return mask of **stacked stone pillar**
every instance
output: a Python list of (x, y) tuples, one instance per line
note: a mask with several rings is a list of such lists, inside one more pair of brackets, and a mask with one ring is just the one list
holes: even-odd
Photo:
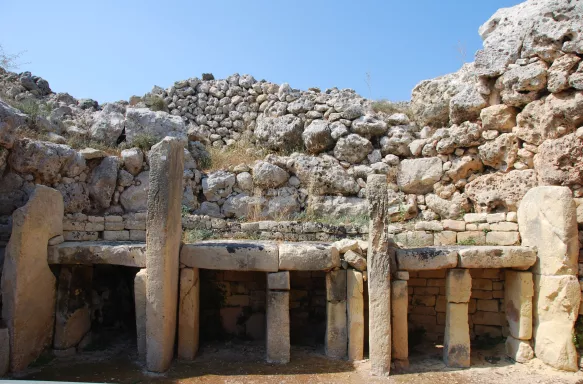
[(326, 274), (326, 290), (327, 300), (326, 307), (327, 317), (325, 343), (325, 347), (326, 355), (333, 358), (346, 358), (348, 347), (347, 322), (347, 271), (343, 269), (339, 269), (331, 271)]
[(284, 364), (290, 362), (290, 327), (289, 304), (290, 277), (288, 271), (282, 272), (268, 273), (267, 278), (266, 341), (267, 362), (271, 363)]
[(165, 372), (170, 366), (174, 352), (178, 296), (179, 255), (182, 229), (181, 222), (181, 205), (183, 189), (182, 182), (183, 175), (184, 151), (182, 143), (176, 138), (167, 137), (151, 148), (149, 158), (150, 164), (146, 242), (146, 265), (147, 271), (146, 294), (146, 365), (148, 370), (156, 372)]
[(470, 338), (468, 312), (468, 304), (470, 299), (472, 282), (470, 273), (468, 269), (456, 269), (447, 270), (446, 285), (446, 322), (444, 340), (443, 356), (445, 364), (450, 367), (465, 368), (470, 366)]
[(392, 357), (395, 367), (404, 368), (408, 367), (408, 325), (407, 321), (408, 311), (408, 287), (409, 273), (406, 271), (397, 271), (394, 276), (395, 280), (391, 282), (392, 324)]
[(347, 269), (347, 276), (346, 286), (347, 296), (347, 322), (348, 344), (348, 359), (354, 361), (364, 359), (364, 301), (363, 296), (364, 288), (363, 273), (354, 269)]
[(543, 186), (530, 189), (521, 201), (518, 211), (519, 230), (522, 240), (522, 245), (537, 248), (537, 260), (532, 269), (534, 285), (533, 308), (533, 334), (535, 355), (544, 362), (558, 369), (570, 371), (578, 371), (577, 355), (572, 336), (579, 310), (581, 295), (579, 283), (577, 278), (579, 245), (575, 203), (569, 188), (553, 186)]

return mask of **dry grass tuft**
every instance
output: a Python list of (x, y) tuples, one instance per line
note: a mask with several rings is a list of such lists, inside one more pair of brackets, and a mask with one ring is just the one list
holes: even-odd
[(242, 164), (248, 165), (252, 165), (255, 161), (263, 159), (268, 153), (263, 149), (255, 147), (252, 143), (241, 140), (230, 146), (220, 148), (211, 146), (207, 147), (209, 154), (209, 158), (201, 162), (202, 169), (208, 172), (220, 170), (225, 170), (230, 167)]
[(409, 103), (405, 102), (394, 102), (387, 100), (379, 100), (372, 103), (372, 108), (374, 112), (380, 113), (384, 113), (390, 115), (397, 113), (403, 113), (407, 115), (410, 120), (414, 121), (414, 115), (409, 105)]

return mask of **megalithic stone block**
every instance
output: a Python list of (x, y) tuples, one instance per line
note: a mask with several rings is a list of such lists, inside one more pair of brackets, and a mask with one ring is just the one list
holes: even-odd
[(447, 271), (446, 286), (446, 299), (448, 302), (461, 303), (466, 303), (470, 300), (472, 284), (472, 278), (468, 269), (451, 269)]
[(181, 205), (183, 189), (182, 184), (184, 155), (183, 144), (176, 138), (167, 137), (152, 147), (149, 157), (150, 164), (147, 219), (146, 250), (147, 283), (146, 328), (146, 364), (148, 371), (163, 372), (169, 368), (173, 357), (176, 332), (178, 293), (179, 256), (181, 240)]
[(348, 343), (347, 326), (347, 306), (346, 302), (347, 292), (347, 274), (345, 269), (329, 271), (326, 275), (327, 306), (326, 317), (327, 315), (325, 345), (326, 355), (333, 358), (345, 358), (347, 354)]
[(392, 282), (391, 298), (392, 304), (392, 359), (407, 360), (408, 358), (408, 325), (407, 321), (408, 305), (408, 284), (406, 280), (396, 280)]
[(200, 291), (199, 268), (183, 268), (180, 272), (180, 286), (179, 305), (178, 328), (178, 357), (187, 360), (193, 360), (197, 353), (199, 345), (200, 311)]
[(369, 240), (367, 260), (368, 264), (369, 322), (369, 352), (371, 364), (371, 375), (389, 376), (391, 364), (391, 270), (395, 263), (394, 249), (391, 245), (387, 230), (388, 222), (388, 186), (386, 175), (370, 175), (367, 179), (366, 193), (369, 204), (370, 223), (369, 228)]
[(146, 295), (147, 273), (147, 269), (141, 269), (136, 275), (134, 279), (134, 300), (135, 306), (136, 326), (137, 346), (139, 359), (145, 361), (146, 355)]
[(470, 366), (470, 337), (468, 317), (468, 303), (456, 303), (448, 302), (446, 305), (446, 323), (444, 339), (444, 347), (443, 356), (445, 364), (449, 367), (466, 368)]
[(506, 317), (508, 322), (510, 335), (516, 339), (523, 340), (529, 340), (532, 338), (533, 300), (534, 293), (533, 276), (531, 272), (522, 272), (510, 270), (505, 270), (505, 291), (504, 296)]
[(12, 218), (13, 222), (12, 233), (6, 249), (2, 280), (2, 317), (9, 331), (10, 345), (10, 368), (14, 373), (23, 370), (40, 355), (43, 350), (52, 343), (54, 327), (56, 292), (56, 280), (47, 263), (47, 250), (49, 238), (62, 234), (64, 207), (62, 195), (56, 190), (38, 184), (26, 205), (14, 211)]
[(348, 360), (362, 360), (364, 357), (364, 301), (363, 297), (364, 285), (362, 272), (350, 268), (347, 272), (347, 318), (348, 340)]
[(289, 291), (277, 291), (267, 290), (266, 327), (266, 340), (267, 362), (273, 363), (284, 364), (290, 362), (290, 328), (289, 305)]

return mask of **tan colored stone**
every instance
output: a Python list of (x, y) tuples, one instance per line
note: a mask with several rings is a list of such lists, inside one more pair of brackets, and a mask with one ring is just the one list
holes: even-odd
[(235, 240), (211, 240), (199, 242), (195, 244), (186, 244), (182, 247), (180, 255), (180, 262), (186, 266), (198, 268), (222, 270), (255, 271), (278, 272), (278, 245), (273, 242), (243, 241)]
[(200, 324), (199, 320), (200, 306), (200, 291), (199, 268), (182, 268), (180, 271), (179, 308), (178, 323), (178, 357), (187, 360), (193, 360), (197, 353), (199, 345), (199, 332)]
[[(484, 231), (478, 231), (477, 226), (472, 229), (474, 230), (470, 230), (463, 232), (457, 232), (457, 243), (465, 245), (485, 245), (486, 241)], [(470, 224), (467, 225), (470, 226)]]
[(346, 288), (347, 284), (347, 271), (342, 269), (334, 270), (326, 273), (326, 291), (327, 301), (331, 302), (344, 301), (346, 300), (347, 294)]
[(508, 336), (505, 343), (505, 347), (507, 356), (517, 362), (521, 363), (525, 363), (534, 358), (534, 353), (529, 341), (520, 340), (516, 339), (511, 336)]
[(335, 268), (340, 267), (340, 256), (337, 248), (328, 244), (322, 243), (313, 243), (306, 242), (302, 243), (283, 243), (279, 245), (279, 270), (297, 270), (304, 271), (329, 270)]
[(408, 324), (407, 320), (408, 306), (408, 294), (407, 281), (401, 280), (392, 281), (391, 299), (392, 305), (392, 355), (393, 359), (405, 360), (408, 359)]
[(326, 307), (326, 325), (325, 348), (326, 356), (333, 358), (342, 359), (346, 357), (348, 345), (347, 324), (347, 309), (346, 300), (342, 301), (328, 301)]
[(399, 268), (400, 270), (416, 271), (442, 269), (457, 267), (458, 259), (458, 255), (456, 250), (452, 247), (424, 247), (426, 248), (404, 249), (398, 249), (396, 252), (396, 256)]
[(536, 252), (531, 248), (520, 246), (479, 246), (481, 247), (468, 246), (468, 247), (459, 247), (458, 252), (460, 259), (459, 266), (463, 268), (506, 268), (527, 269), (535, 263), (536, 259)]
[(547, 186), (532, 188), (524, 197), (518, 211), (518, 220), (522, 245), (537, 248), (537, 261), (532, 270), (535, 274), (554, 275), (571, 275), (576, 274), (578, 269), (577, 262), (579, 250), (578, 234), (576, 216), (576, 209), (571, 192), (567, 187)]
[(289, 291), (275, 291), (267, 290), (266, 315), (266, 340), (267, 362), (272, 363), (284, 364), (290, 362), (290, 329), (289, 306), (289, 301), (290, 295)]
[(465, 231), (465, 225), (466, 225), (465, 221), (461, 220), (451, 220), (447, 219), (449, 220), (443, 220), (442, 222), (444, 230), (449, 230), (458, 232), (463, 231)]
[(169, 368), (174, 352), (178, 296), (179, 255), (181, 242), (181, 204), (183, 191), (182, 184), (184, 155), (183, 144), (176, 138), (167, 137), (153, 147), (148, 155), (150, 165), (148, 198), (146, 254), (147, 282), (146, 330), (147, 334), (146, 361), (148, 371), (163, 372)]
[(508, 322), (510, 335), (517, 339), (524, 340), (528, 340), (532, 338), (533, 297), (534, 293), (533, 278), (531, 272), (520, 272), (506, 269), (505, 274), (504, 301), (504, 305), (506, 316)]
[(350, 250), (358, 252), (360, 252), (359, 240), (349, 239), (342, 239), (333, 243), (332, 246), (333, 246), (338, 249), (339, 253), (341, 254), (345, 253)]
[(443, 355), (445, 364), (449, 367), (466, 368), (470, 366), (470, 336), (468, 318), (468, 303), (453, 303), (449, 302), (446, 306), (446, 325), (445, 329)]
[(480, 117), (482, 121), (482, 126), (484, 130), (495, 130), (501, 132), (510, 132), (516, 125), (516, 117), (518, 113), (518, 109), (513, 107), (502, 104), (498, 104), (482, 109), (480, 113)]
[(434, 245), (436, 246), (455, 245), (457, 241), (457, 236), (456, 232), (452, 231), (443, 231), (434, 234)]
[(362, 360), (364, 357), (364, 305), (363, 294), (364, 290), (363, 283), (363, 277), (361, 272), (354, 270), (347, 270), (347, 318), (348, 340), (348, 360)]
[(366, 259), (357, 253), (349, 250), (342, 256), (344, 256), (344, 260), (352, 267), (360, 271), (365, 271), (367, 266), (367, 264)]
[(98, 242), (65, 242), (55, 246), (48, 246), (48, 264), (83, 264), (87, 265), (96, 264), (108, 264), (142, 268), (146, 267), (146, 247), (145, 243), (137, 244), (116, 244), (96, 241)]
[(145, 361), (146, 357), (146, 297), (147, 269), (141, 269), (136, 275), (134, 279), (134, 301), (135, 305), (136, 327), (137, 345), (138, 355), (141, 361)]
[(283, 272), (269, 273), (267, 275), (267, 285), (268, 289), (275, 290), (290, 290), (290, 276), (288, 270)]
[(472, 278), (468, 269), (451, 269), (447, 271), (446, 286), (446, 298), (448, 302), (461, 303), (467, 303), (470, 299), (472, 287)]
[(505, 172), (513, 167), (515, 161), (517, 160), (519, 146), (518, 139), (514, 133), (503, 133), (493, 140), (489, 141), (478, 147), (480, 158), (485, 165), (496, 169)]
[(52, 342), (55, 316), (56, 280), (47, 263), (47, 247), (49, 239), (62, 234), (64, 207), (62, 195), (58, 191), (38, 184), (26, 205), (13, 212), (12, 219), (13, 224), (11, 236), (6, 249), (2, 277), (2, 316), (9, 330), (10, 346), (10, 363), (11, 371), (16, 372), (23, 370)]

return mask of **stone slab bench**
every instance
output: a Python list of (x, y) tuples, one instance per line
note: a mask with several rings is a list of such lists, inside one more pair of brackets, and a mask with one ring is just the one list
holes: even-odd
[(182, 248), (180, 254), (180, 262), (188, 267), (197, 268), (219, 270), (254, 271), (277, 272), (279, 264), (279, 248), (276, 242), (264, 242), (239, 240), (215, 240), (199, 242), (194, 244), (185, 244)]
[(144, 268), (146, 267), (146, 244), (138, 242), (116, 242), (99, 241), (95, 242), (64, 242), (60, 244), (48, 247), (48, 264), (82, 264), (86, 265), (99, 264), (105, 264)]
[(459, 268), (512, 268), (522, 270), (526, 270), (536, 262), (536, 251), (532, 248), (520, 246), (438, 246), (434, 247), (429, 247), (405, 249), (397, 249), (396, 256), (399, 270), (415, 271), (440, 269)]

